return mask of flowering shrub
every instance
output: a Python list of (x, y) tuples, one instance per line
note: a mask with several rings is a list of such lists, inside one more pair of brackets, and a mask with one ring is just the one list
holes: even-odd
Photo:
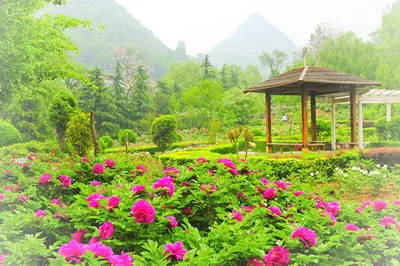
[[(384, 265), (390, 263), (395, 265), (400, 262), (400, 201), (377, 200), (364, 202), (358, 205), (338, 201), (308, 189), (299, 182), (274, 175), (272, 170), (261, 163), (235, 162), (225, 158), (214, 162), (203, 158), (176, 168), (170, 167), (156, 173), (150, 173), (137, 164), (106, 160), (80, 159), (74, 169), (58, 169), (36, 158), (23, 163), (14, 160), (0, 163), (0, 258), (5, 265), (63, 265), (67, 263), (89, 265), (171, 265), (175, 264), (196, 265), (305, 265)], [(349, 167), (343, 173), (355, 172), (363, 174), (360, 170)], [(386, 172), (387, 168), (364, 170)]]

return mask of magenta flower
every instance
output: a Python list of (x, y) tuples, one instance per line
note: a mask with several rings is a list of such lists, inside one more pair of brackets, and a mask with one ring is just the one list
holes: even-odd
[(285, 266), (289, 264), (290, 262), (289, 255), (289, 251), (285, 248), (281, 246), (274, 246), (267, 254), (264, 258), (264, 262), (266, 266)]
[(81, 160), (81, 162), (88, 162), (88, 159), (86, 157), (82, 157)]
[(260, 180), (264, 186), (268, 185), (270, 183), (268, 179), (263, 177), (264, 178), (260, 178)]
[(178, 223), (175, 217), (173, 216), (166, 216), (166, 219), (168, 219), (170, 223), (169, 224), (170, 227), (174, 228), (178, 226)]
[(380, 220), (380, 224), (383, 226), (387, 227), (391, 225), (391, 224), (396, 225), (397, 225), (397, 223), (396, 219), (390, 216), (386, 216), (384, 217)]
[(89, 241), (89, 245), (100, 242), (100, 240), (96, 237), (92, 237)]
[(160, 188), (167, 192), (167, 194), (172, 197), (175, 191), (175, 187), (173, 181), (173, 179), (169, 176), (165, 176), (165, 177), (158, 179), (152, 186), (153, 189), (158, 189)]
[(275, 188), (266, 188), (264, 192), (263, 193), (263, 197), (267, 199), (272, 199), (276, 197), (277, 196), (277, 192)]
[(45, 173), (47, 174), (42, 174), (40, 178), (39, 179), (39, 183), (43, 185), (47, 184), (50, 180), (53, 177), (51, 176), (53, 175), (49, 174)]
[(132, 191), (136, 194), (139, 194), (146, 190), (146, 187), (142, 185), (137, 185), (133, 187), (132, 186), (131, 191)]
[(181, 186), (191, 186), (190, 182), (188, 181), (183, 181), (182, 183), (181, 181)]
[(4, 200), (6, 197), (6, 195), (2, 193), (0, 193), (0, 201)]
[(345, 230), (352, 231), (356, 231), (360, 230), (360, 228), (354, 224), (346, 224), (345, 226)]
[(395, 205), (400, 205), (400, 201), (398, 199), (397, 201), (393, 201), (392, 204)]
[(207, 195), (211, 193), (211, 192), (215, 192), (217, 189), (216, 185), (214, 184), (203, 184), (201, 185), (200, 186), (200, 190), (205, 192)]
[(62, 201), (59, 199), (52, 199), (50, 202), (57, 205), (61, 207), (62, 205)]
[(314, 246), (316, 245), (316, 241), (317, 235), (314, 231), (308, 228), (302, 227), (298, 228), (291, 234), (292, 239), (294, 239), (299, 238), (304, 244), (306, 248), (309, 248), (310, 246)]
[(102, 239), (107, 239), (111, 237), (114, 231), (114, 227), (112, 223), (108, 221), (104, 223), (99, 227), (99, 235), (101, 238)]
[(146, 167), (145, 167), (142, 165), (137, 165), (136, 169), (139, 174), (144, 175), (147, 171)]
[(116, 164), (114, 161), (107, 159), (105, 162), (106, 167), (111, 168), (113, 168)]
[(172, 259), (174, 258), (177, 260), (182, 260), (187, 251), (188, 250), (184, 249), (183, 244), (182, 242), (176, 242), (174, 243), (169, 243), (165, 245), (165, 248), (164, 253), (168, 253), (170, 254), (168, 258)]
[(20, 201), (25, 202), (29, 200), (29, 197), (24, 195), (20, 195), (16, 198)]
[(95, 242), (97, 243), (89, 244), (86, 249), (86, 250), (91, 251), (94, 253), (95, 257), (102, 257), (102, 258), (106, 259), (110, 258), (113, 254), (113, 250), (109, 247), (99, 242)]
[(191, 215), (192, 213), (192, 207), (190, 206), (185, 207), (182, 211), (182, 215), (183, 214), (187, 216)]
[(267, 209), (271, 211), (272, 213), (273, 214), (278, 216), (282, 216), (282, 212), (280, 208), (275, 206), (269, 206)]
[(36, 211), (35, 214), (36, 217), (41, 218), (45, 217), (47, 215), (46, 212), (40, 209)]
[(102, 183), (101, 182), (97, 180), (94, 180), (89, 183), (89, 184), (93, 186), (101, 186)]
[(246, 265), (249, 266), (265, 266), (263, 262), (256, 258), (254, 258), (246, 262)]
[(223, 163), (225, 167), (231, 168), (235, 168), (236, 166), (230, 159), (226, 158), (220, 158), (222, 159), (218, 159), (217, 162), (219, 163)]
[(203, 157), (200, 157), (196, 159), (196, 162), (200, 163), (204, 163), (207, 162), (207, 159)]
[(96, 208), (98, 208), (100, 206), (99, 201), (102, 199), (106, 198), (106, 197), (100, 194), (96, 193), (94, 194), (93, 194), (87, 197), (86, 200), (89, 203), (89, 207)]
[(303, 191), (295, 191), (293, 194), (297, 197), (302, 195), (306, 193)]
[(180, 174), (179, 170), (173, 167), (169, 167), (164, 170), (164, 174), (167, 176), (175, 177), (179, 175)]
[(112, 196), (108, 198), (108, 209), (110, 210), (114, 210), (112, 209), (117, 208), (120, 202), (120, 197), (118, 196)]
[(155, 211), (154, 207), (148, 202), (144, 200), (139, 200), (132, 206), (130, 214), (135, 218), (135, 222), (138, 223), (142, 223), (149, 224), (154, 222), (156, 212)]
[(102, 164), (98, 163), (94, 165), (93, 164), (92, 171), (95, 174), (103, 174), (104, 172), (104, 166)]
[(124, 253), (119, 254), (121, 255), (112, 255), (112, 256), (108, 258), (108, 260), (111, 265), (112, 266), (132, 266), (133, 264), (134, 259), (128, 254)]
[(239, 173), (237, 169), (238, 168), (233, 167), (229, 169), (230, 173), (234, 176), (237, 176)]
[(283, 190), (286, 190), (287, 189), (287, 185), (284, 181), (280, 180), (272, 182), (279, 188)]
[(235, 210), (233, 210), (231, 214), (232, 214), (232, 218), (240, 222), (243, 220), (243, 216), (239, 211)]
[(375, 201), (373, 204), (373, 206), (376, 211), (381, 211), (379, 210), (385, 209), (389, 206), (388, 205), (385, 201)]
[(79, 243), (81, 243), (83, 239), (86, 232), (84, 229), (81, 229), (77, 231), (73, 234), (72, 239)]
[(241, 206), (241, 209), (246, 212), (250, 213), (257, 207), (253, 206)]
[(77, 242), (78, 241), (72, 240), (66, 244), (62, 245), (59, 250), (58, 253), (65, 257), (65, 258), (68, 262), (73, 261), (77, 263), (79, 263), (81, 259), (82, 256), (84, 255), (86, 246)]
[(59, 178), (60, 183), (61, 181), (62, 186), (67, 188), (68, 187), (72, 184), (72, 179), (68, 176), (64, 175), (60, 175)]
[(4, 263), (5, 258), (9, 256), (9, 254), (7, 254), (3, 253), (5, 254), (0, 254), (0, 263)]
[(360, 213), (368, 206), (372, 204), (370, 201), (367, 201), (365, 202), (357, 208), (356, 208), (355, 212)]

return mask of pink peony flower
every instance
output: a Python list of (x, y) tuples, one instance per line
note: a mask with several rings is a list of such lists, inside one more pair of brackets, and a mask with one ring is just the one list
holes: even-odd
[(396, 219), (390, 216), (386, 216), (384, 217), (380, 220), (380, 224), (383, 226), (387, 227), (391, 225), (391, 224), (396, 225), (397, 225), (397, 223)]
[(274, 188), (266, 188), (264, 192), (263, 193), (263, 197), (268, 199), (272, 199), (276, 197), (277, 195), (276, 189)]
[(128, 254), (124, 253), (119, 254), (121, 255), (112, 255), (108, 260), (111, 265), (112, 266), (132, 266), (133, 264), (134, 259)]
[(279, 188), (283, 190), (286, 190), (287, 189), (287, 185), (284, 181), (280, 180), (272, 182)]
[(49, 174), (45, 173), (47, 174), (42, 174), (40, 178), (39, 179), (39, 183), (43, 185), (47, 184), (50, 180), (53, 177), (51, 176), (53, 175)]
[(68, 187), (72, 184), (72, 179), (68, 176), (64, 175), (60, 175), (59, 178), (60, 183), (61, 181), (62, 186), (67, 188)]
[(297, 197), (302, 195), (306, 193), (303, 191), (296, 191), (292, 194), (295, 194), (293, 195)]
[(268, 185), (270, 183), (268, 179), (263, 177), (264, 178), (260, 178), (260, 180), (264, 186)]
[(24, 195), (20, 195), (16, 198), (20, 201), (25, 202), (29, 200), (29, 197)]
[(234, 176), (237, 176), (239, 173), (237, 169), (238, 168), (233, 167), (229, 169), (230, 173)]
[(326, 204), (325, 211), (329, 213), (330, 213), (335, 216), (339, 214), (341, 208), (340, 207), (340, 203), (335, 201), (331, 201), (333, 202), (327, 202)]
[(367, 201), (365, 202), (357, 208), (356, 208), (355, 212), (360, 213), (368, 206), (372, 204), (370, 201)]
[(94, 194), (93, 194), (87, 197), (86, 200), (89, 204), (89, 207), (95, 208), (99, 208), (100, 204), (99, 201), (102, 199), (106, 198), (106, 197), (100, 194), (96, 193)]
[(272, 213), (273, 214), (278, 216), (282, 216), (282, 212), (280, 208), (275, 206), (269, 206), (267, 209), (271, 211)]
[(148, 202), (144, 200), (139, 200), (132, 206), (130, 214), (135, 218), (135, 222), (138, 223), (142, 223), (149, 224), (154, 222), (156, 212), (155, 211), (154, 207)]
[(120, 202), (120, 197), (118, 196), (112, 196), (108, 198), (108, 209), (110, 210), (114, 210), (112, 209), (117, 208)]
[(14, 189), (14, 187), (12, 186), (8, 185), (4, 187), (6, 191), (13, 191)]
[(395, 205), (400, 205), (400, 201), (398, 199), (397, 201), (393, 201), (392, 204)]
[(174, 243), (169, 243), (165, 245), (165, 248), (164, 253), (168, 253), (170, 254), (168, 258), (172, 259), (174, 258), (177, 260), (182, 260), (187, 251), (188, 250), (184, 249), (183, 244), (182, 242), (176, 242)]
[(62, 201), (59, 199), (52, 199), (50, 202), (57, 205), (61, 207), (62, 205)]
[(352, 231), (358, 231), (361, 229), (354, 224), (346, 224), (345, 226), (345, 230)]
[(290, 262), (289, 255), (289, 251), (285, 248), (281, 246), (274, 246), (267, 254), (264, 258), (265, 265), (268, 266), (285, 266), (289, 264)]
[(292, 239), (294, 239), (299, 238), (304, 244), (306, 248), (309, 248), (310, 246), (314, 246), (316, 245), (316, 241), (317, 235), (314, 231), (308, 228), (302, 227), (298, 227), (291, 235)]
[(239, 211), (233, 210), (231, 214), (232, 214), (232, 218), (240, 222), (243, 220), (243, 216)]
[(182, 211), (182, 215), (183, 214), (187, 216), (191, 215), (192, 213), (192, 207), (191, 206), (187, 206), (189, 207), (185, 207)]
[(208, 170), (208, 172), (210, 175), (214, 175), (215, 171), (213, 169), (209, 169), (211, 170)]
[(144, 175), (147, 171), (146, 167), (145, 167), (142, 165), (137, 165), (136, 169), (139, 174)]
[(100, 240), (96, 237), (92, 237), (89, 241), (89, 245), (96, 243), (100, 242), (98, 241)]
[(246, 262), (246, 265), (249, 266), (265, 266), (263, 262), (256, 258), (254, 258)]
[(175, 177), (179, 175), (180, 174), (179, 170), (173, 167), (169, 167), (164, 170), (164, 174), (167, 176)]
[(190, 182), (188, 181), (183, 181), (182, 183), (181, 181), (181, 186), (191, 186)]
[(235, 168), (236, 166), (230, 159), (226, 158), (220, 158), (222, 159), (218, 159), (217, 162), (219, 163), (223, 163), (225, 167), (231, 168)]
[(159, 179), (151, 185), (153, 189), (158, 189), (160, 188), (165, 191), (169, 196), (173, 196), (173, 195), (175, 191), (175, 187), (173, 181), (173, 180), (170, 176), (166, 176), (164, 177)]
[(0, 201), (4, 200), (6, 197), (6, 195), (2, 193), (0, 193)]
[(102, 239), (107, 239), (111, 237), (114, 231), (114, 227), (112, 223), (108, 221), (104, 223), (99, 227), (99, 235), (101, 238)]
[(35, 214), (36, 217), (41, 218), (45, 217), (47, 215), (46, 212), (40, 209), (36, 211)]
[(86, 249), (86, 250), (91, 251), (94, 253), (95, 257), (102, 257), (102, 258), (106, 259), (110, 258), (113, 254), (113, 250), (109, 247), (99, 242), (95, 242), (97, 243), (89, 244)]
[(82, 157), (81, 160), (81, 162), (88, 162), (88, 159), (86, 157)]
[(211, 192), (215, 192), (217, 189), (216, 185), (214, 184), (203, 184), (201, 185), (200, 186), (200, 190), (205, 192), (207, 195), (211, 193)]
[(168, 219), (170, 223), (169, 224), (170, 227), (174, 228), (178, 226), (178, 223), (175, 217), (173, 216), (166, 216), (166, 219)]
[(388, 205), (385, 201), (375, 201), (373, 204), (373, 206), (376, 211), (381, 211), (379, 210), (385, 209), (389, 206)]
[(90, 182), (90, 185), (95, 186), (101, 186), (102, 183), (101, 182), (97, 180), (94, 180)]
[(257, 207), (253, 206), (241, 206), (241, 209), (246, 212), (250, 213)]
[(136, 194), (139, 194), (146, 190), (146, 187), (142, 185), (137, 185), (133, 187), (132, 186), (131, 191), (132, 191)]
[(106, 167), (111, 168), (113, 168), (116, 164), (114, 161), (107, 159), (105, 162)]
[[(0, 254), (0, 263), (2, 263), (4, 262), (5, 258), (9, 256), (9, 254), (7, 254), (3, 253), (5, 254)], [(1, 265), (3, 264), (0, 264)]]
[(79, 263), (81, 259), (82, 256), (84, 255), (86, 246), (77, 242), (78, 241), (72, 240), (66, 244), (62, 245), (59, 250), (58, 253), (65, 257), (65, 258), (68, 262), (73, 261), (77, 263)]
[(200, 163), (204, 163), (207, 162), (207, 159), (203, 157), (200, 157), (196, 159), (196, 162)]
[(93, 164), (92, 171), (95, 174), (103, 174), (104, 172), (104, 166), (102, 164), (98, 163), (94, 165)]
[(73, 235), (72, 239), (79, 243), (81, 243), (83, 239), (86, 232), (84, 229), (79, 229), (81, 230), (76, 231)]

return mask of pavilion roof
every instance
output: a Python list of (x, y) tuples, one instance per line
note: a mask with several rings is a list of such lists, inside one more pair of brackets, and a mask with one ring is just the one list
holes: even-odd
[(315, 95), (321, 95), (348, 91), (349, 87), (357, 87), (355, 88), (370, 86), (378, 86), (381, 84), (371, 80), (367, 80), (355, 75), (346, 74), (322, 67), (309, 66), (297, 68), (268, 80), (265, 81), (243, 91), (246, 93), (250, 92), (275, 94), (282, 95), (300, 95), (302, 92), (302, 88), (308, 88), (310, 92)]

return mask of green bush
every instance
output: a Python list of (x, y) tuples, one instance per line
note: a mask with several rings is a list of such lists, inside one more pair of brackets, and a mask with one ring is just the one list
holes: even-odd
[(21, 135), (19, 131), (13, 125), (9, 123), (4, 121), (0, 121), (0, 147), (7, 146), (16, 143), (21, 142)]
[(90, 119), (89, 114), (83, 112), (77, 111), (72, 116), (68, 124), (66, 133), (68, 142), (72, 145), (75, 151), (81, 156), (85, 156), (90, 148), (93, 144), (91, 129)]
[(173, 143), (178, 139), (178, 135), (176, 131), (176, 120), (174, 116), (170, 115), (162, 115), (154, 120), (151, 126), (151, 134), (153, 143), (157, 145), (163, 153), (172, 143)]
[(118, 135), (118, 140), (120, 145), (122, 146), (126, 144), (127, 141), (128, 145), (130, 143), (135, 143), (137, 139), (137, 136), (132, 130), (128, 129), (121, 129), (123, 130), (119, 130)]
[(114, 140), (109, 136), (104, 136), (100, 138), (99, 139), (99, 140), (101, 147), (103, 151), (109, 148), (112, 148), (114, 144)]

